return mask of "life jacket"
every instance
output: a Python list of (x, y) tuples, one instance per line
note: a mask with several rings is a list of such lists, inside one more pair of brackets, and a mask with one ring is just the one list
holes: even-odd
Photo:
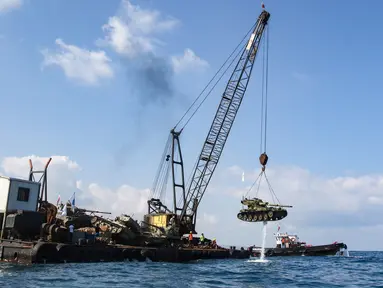
[(189, 234), (189, 239), (190, 241), (193, 240), (193, 235), (191, 234)]

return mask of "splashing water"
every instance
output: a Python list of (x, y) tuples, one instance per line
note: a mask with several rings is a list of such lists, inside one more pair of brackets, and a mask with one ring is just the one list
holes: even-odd
[(260, 258), (261, 261), (264, 261), (265, 259), (265, 246), (266, 242), (267, 228), (267, 221), (264, 221), (263, 224), (263, 231), (262, 229), (263, 234), (262, 247)]
[(346, 249), (342, 249), (344, 250), (339, 252), (343, 252), (343, 254), (344, 255), (340, 254), (341, 255), (344, 257), (350, 257), (349, 252), (347, 248), (344, 248)]
[(266, 263), (270, 261), (268, 260), (266, 260), (265, 257), (265, 247), (266, 243), (267, 229), (267, 221), (264, 221), (263, 223), (263, 227), (262, 231), (263, 235), (262, 245), (260, 257), (259, 259), (249, 260), (247, 261), (249, 262), (253, 262)]

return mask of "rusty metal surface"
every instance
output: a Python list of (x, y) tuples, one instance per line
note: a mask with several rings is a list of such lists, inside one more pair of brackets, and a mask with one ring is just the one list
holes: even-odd
[(127, 245), (81, 245), (49, 242), (25, 243), (16, 242), (12, 243), (8, 241), (0, 243), (1, 256), (0, 260), (6, 262), (13, 262), (21, 264), (56, 263), (103, 262), (126, 261), (133, 261), (131, 260), (146, 261), (146, 259), (156, 262), (186, 262), (201, 259), (225, 259), (229, 258), (242, 259), (250, 257), (250, 251), (243, 249), (239, 250), (229, 249), (184, 248), (172, 247), (163, 248), (131, 246)]
[(259, 158), (260, 163), (262, 166), (266, 166), (266, 165), (268, 161), (268, 155), (266, 153), (262, 153)]

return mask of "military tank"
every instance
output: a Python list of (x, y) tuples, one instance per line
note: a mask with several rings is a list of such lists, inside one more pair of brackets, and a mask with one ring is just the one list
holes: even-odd
[(285, 208), (292, 208), (292, 206), (275, 204), (270, 204), (267, 202), (265, 202), (258, 198), (249, 199), (245, 199), (240, 202), (248, 208), (242, 210), (237, 214), (237, 218), (242, 221), (249, 222), (278, 221), (286, 217), (288, 213)]

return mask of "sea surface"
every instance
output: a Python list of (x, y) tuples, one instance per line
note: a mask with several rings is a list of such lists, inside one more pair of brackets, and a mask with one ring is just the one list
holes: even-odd
[(266, 263), (252, 262), (245, 260), (203, 260), (187, 264), (140, 262), (105, 263), (77, 264), (52, 264), (28, 266), (5, 264), (0, 264), (0, 287), (48, 287), (52, 288), (67, 287), (75, 288), (80, 287), (214, 287), (350, 287), (383, 287), (383, 252), (356, 252), (350, 251), (350, 257), (329, 256), (325, 257), (276, 257), (268, 258)]

